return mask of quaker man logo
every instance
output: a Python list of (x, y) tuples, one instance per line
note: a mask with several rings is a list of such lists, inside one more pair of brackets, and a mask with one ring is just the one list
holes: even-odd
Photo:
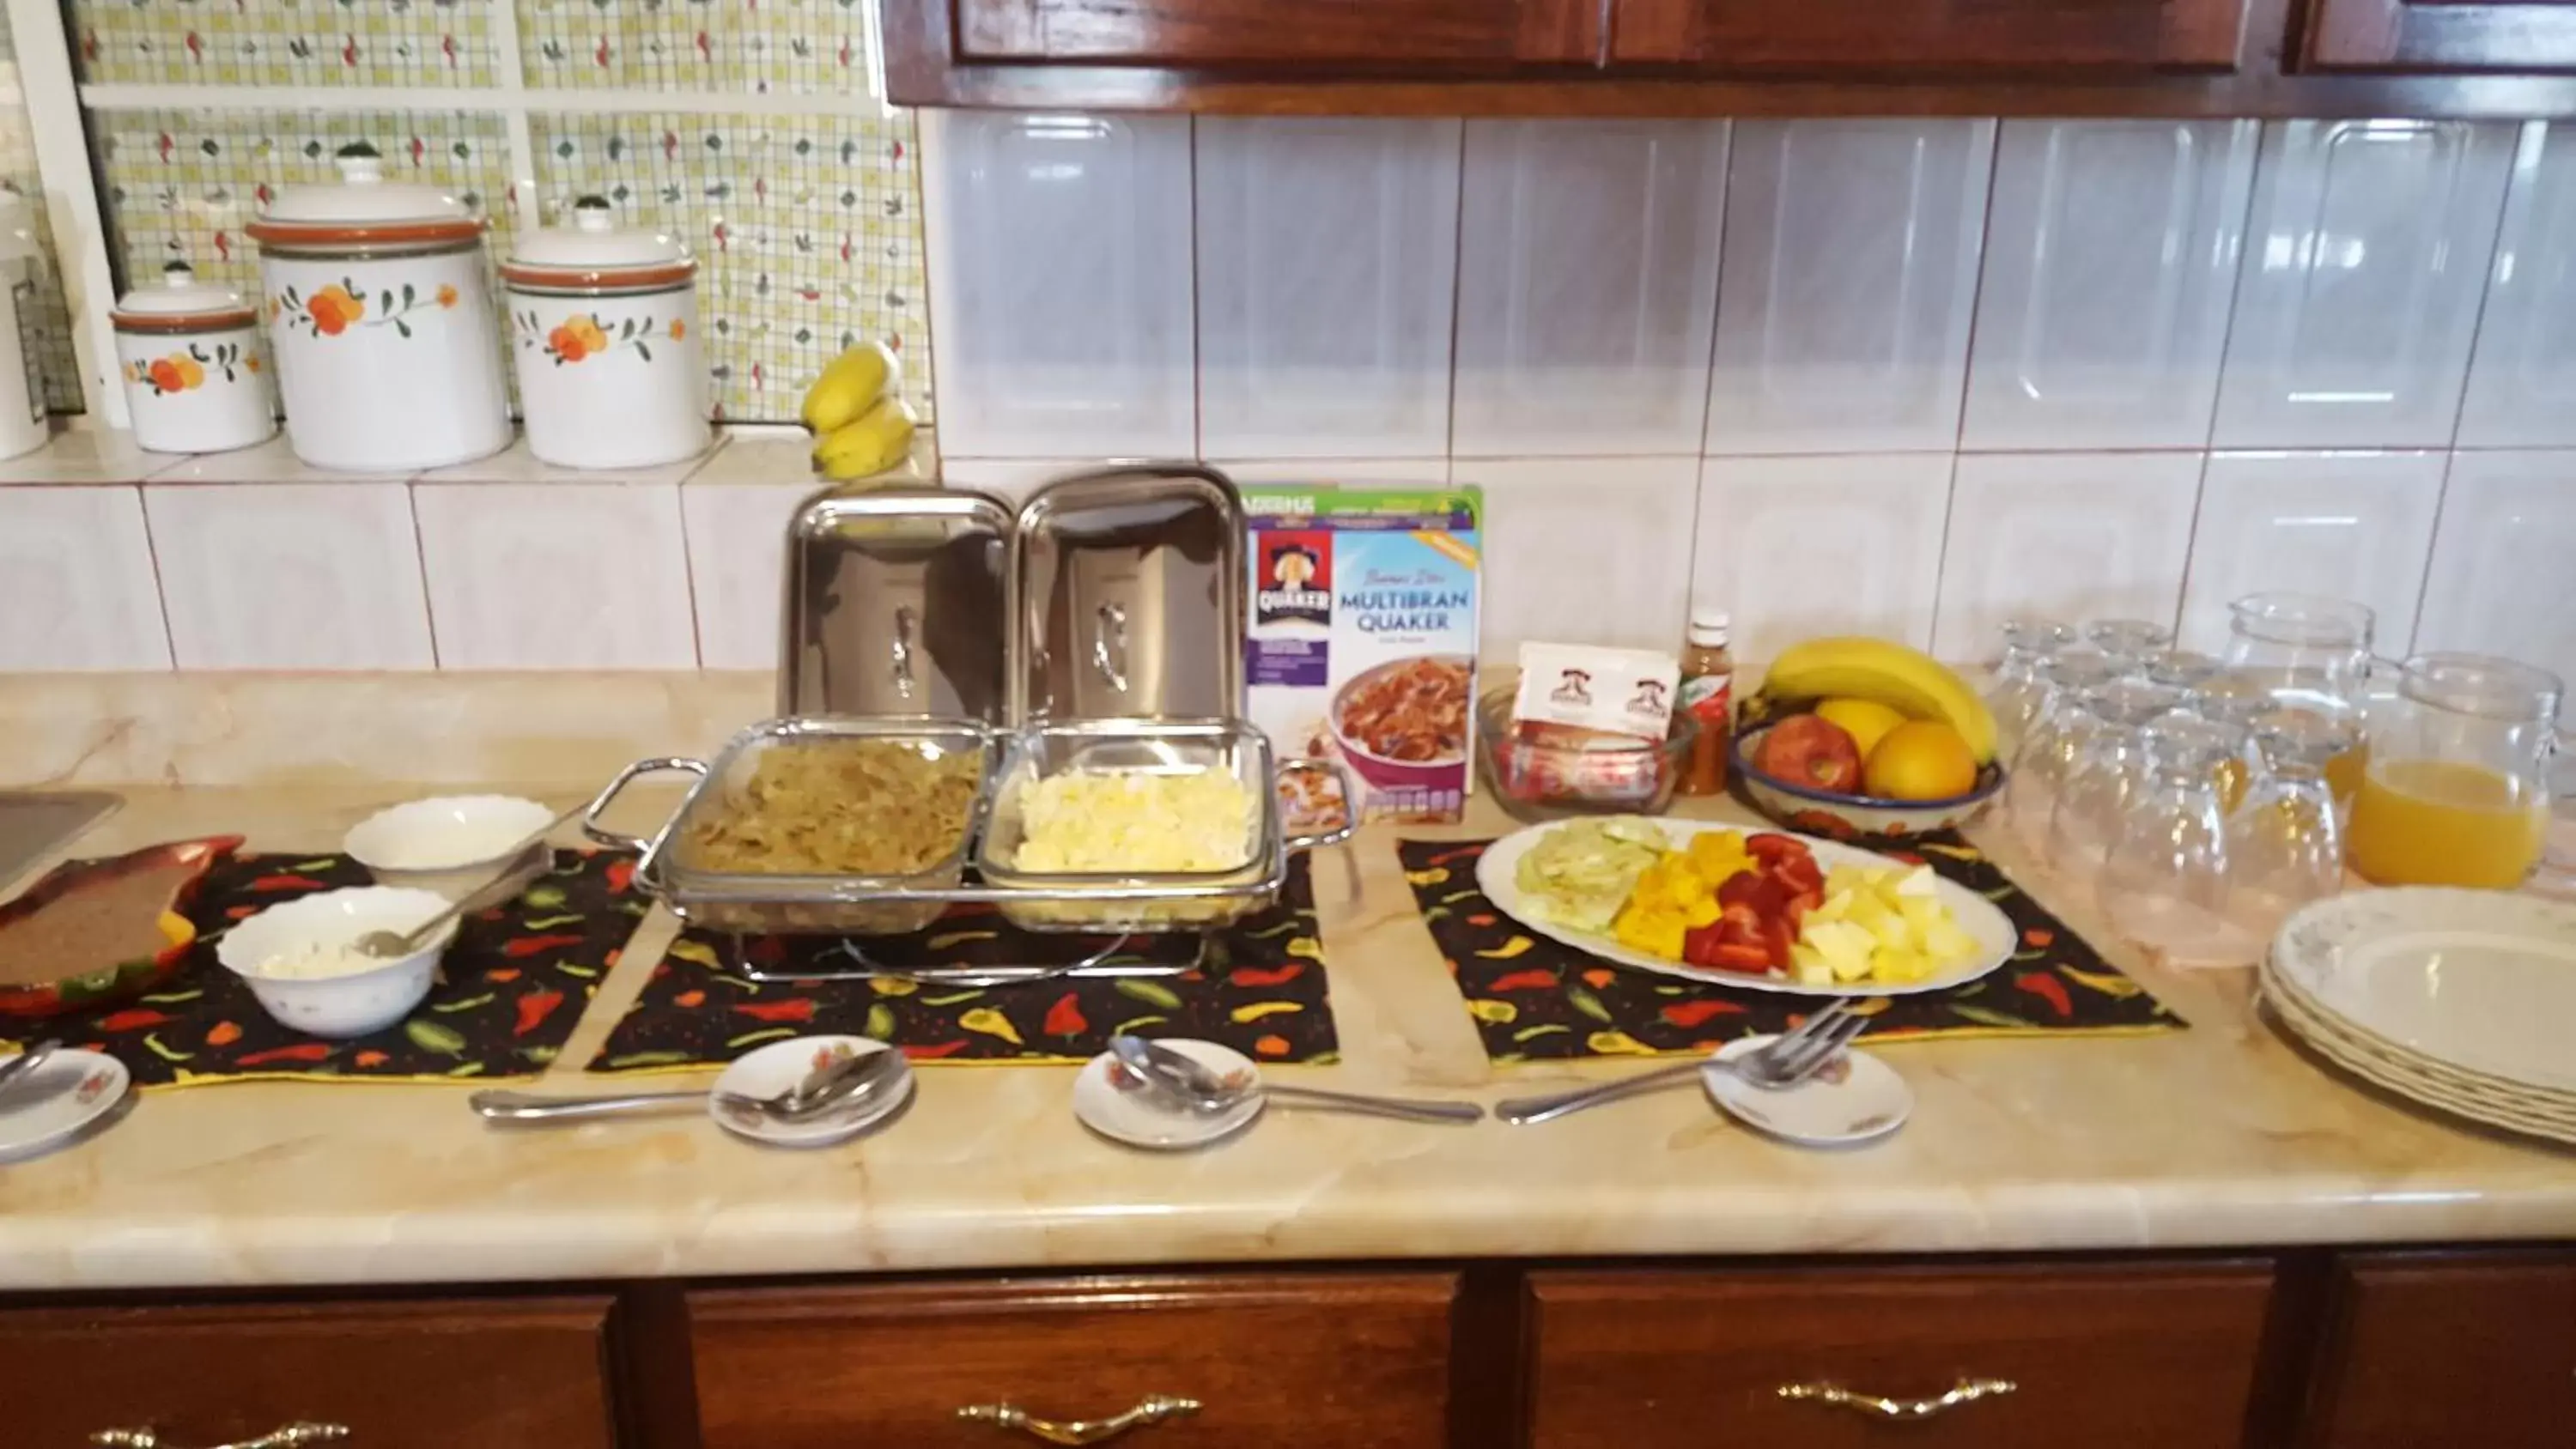
[(1331, 596), (1326, 564), (1318, 545), (1302, 535), (1275, 537), (1265, 545), (1262, 558), (1264, 587), (1258, 591), (1255, 602), (1256, 621), (1262, 623), (1293, 620), (1324, 624), (1330, 623)]
[(1550, 697), (1553, 702), (1587, 708), (1592, 702), (1590, 689), (1591, 681), (1589, 672), (1581, 669), (1567, 669), (1560, 672), (1559, 682), (1551, 691)]
[(1667, 712), (1669, 707), (1665, 694), (1665, 687), (1660, 680), (1650, 679), (1640, 681), (1635, 695), (1627, 702), (1626, 709), (1631, 713), (1645, 715), (1659, 715)]

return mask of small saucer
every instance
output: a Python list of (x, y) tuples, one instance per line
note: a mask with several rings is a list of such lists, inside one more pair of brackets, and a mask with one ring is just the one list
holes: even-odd
[[(1072, 1099), (1076, 1117), (1089, 1129), (1114, 1141), (1147, 1150), (1183, 1151), (1212, 1145), (1246, 1130), (1261, 1114), (1266, 1103), (1258, 1094), (1223, 1112), (1210, 1114), (1165, 1106), (1140, 1088), (1118, 1086), (1112, 1071), (1123, 1072), (1111, 1054), (1104, 1052), (1086, 1064), (1075, 1080)], [(1195, 1039), (1163, 1038), (1158, 1041), (1225, 1075), (1258, 1075), (1253, 1061), (1222, 1045)]]
[[(1757, 1130), (1796, 1144), (1821, 1147), (1858, 1145), (1894, 1133), (1910, 1115), (1915, 1098), (1903, 1078), (1876, 1056), (1849, 1050), (1817, 1076), (1791, 1089), (1767, 1089), (1749, 1084), (1731, 1072), (1703, 1066), (1701, 1077), (1709, 1096), (1721, 1109)], [(1775, 1037), (1757, 1036), (1733, 1041), (1716, 1053), (1713, 1060), (1728, 1061), (1760, 1049)]]
[(826, 1147), (849, 1141), (896, 1114), (915, 1092), (916, 1080), (908, 1064), (898, 1082), (856, 1102), (834, 1106), (809, 1119), (792, 1122), (773, 1119), (751, 1108), (728, 1106), (721, 1101), (724, 1096), (772, 1097), (796, 1085), (837, 1053), (857, 1055), (894, 1049), (884, 1042), (861, 1036), (814, 1035), (773, 1042), (732, 1062), (717, 1079), (709, 1103), (709, 1115), (727, 1132), (765, 1145), (802, 1148)]
[(89, 1050), (65, 1049), (36, 1066), (32, 1076), (10, 1083), (5, 1100), (0, 1100), (0, 1163), (19, 1161), (43, 1155), (73, 1141), (120, 1106), (130, 1093), (131, 1077), (126, 1067), (114, 1058)]

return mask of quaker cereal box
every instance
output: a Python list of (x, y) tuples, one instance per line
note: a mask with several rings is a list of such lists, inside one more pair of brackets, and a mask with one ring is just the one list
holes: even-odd
[[(1310, 756), (1341, 761), (1360, 793), (1360, 819), (1434, 823), (1458, 820), (1471, 789), (1481, 494), (1474, 488), (1409, 490), (1257, 487), (1245, 489), (1252, 605), (1246, 641), (1246, 716), (1269, 735), (1280, 757)], [(1281, 786), (1290, 830), (1323, 828), (1340, 821), (1342, 803), (1323, 779), (1291, 773)]]

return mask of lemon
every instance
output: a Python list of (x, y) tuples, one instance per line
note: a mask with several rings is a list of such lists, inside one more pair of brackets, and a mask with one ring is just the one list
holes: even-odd
[(1887, 731), (1865, 758), (1864, 785), (1868, 795), (1886, 799), (1917, 801), (1943, 799), (1966, 794), (1976, 785), (1978, 765), (1966, 741), (1956, 729), (1940, 721), (1906, 721)]
[(1850, 736), (1865, 760), (1888, 733), (1906, 722), (1906, 716), (1891, 706), (1876, 700), (1847, 697), (1825, 699), (1814, 707), (1814, 713), (1841, 728)]

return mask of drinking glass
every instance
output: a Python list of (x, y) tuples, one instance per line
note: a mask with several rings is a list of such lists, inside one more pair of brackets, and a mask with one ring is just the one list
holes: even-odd
[(2219, 765), (2237, 746), (2236, 731), (2185, 715), (2169, 715), (2146, 724), (2139, 732), (2148, 764), (2146, 777), (2098, 876), (2099, 905), (2115, 930), (2178, 963), (2225, 961), (2243, 938), (2224, 918), (2228, 874), (2224, 814), (2220, 800)]
[(2151, 656), (2169, 647), (2173, 638), (2171, 629), (2152, 621), (2136, 619), (2108, 619), (2094, 621), (2086, 625), (2083, 636), (2098, 650), (2123, 664), (2124, 672), (2135, 672)]
[(2078, 749), (2095, 722), (2089, 708), (2089, 694), (2119, 677), (2121, 667), (2095, 651), (2063, 652), (2045, 661), (2036, 672), (2046, 696), (2042, 711), (2017, 752), (2006, 785), (2003, 807), (2008, 823), (2025, 846), (2035, 853), (2044, 850), (2056, 792), (2071, 768)]
[(2286, 917), (2303, 904), (2338, 893), (2343, 883), (2343, 841), (2333, 797), (2325, 777), (2326, 764), (2352, 746), (2353, 724), (2301, 711), (2284, 711), (2256, 725), (2253, 745), (2262, 766), (2242, 801), (2226, 815), (2227, 919), (2255, 941), (2269, 941)]
[(2018, 617), (2007, 619), (2000, 628), (2004, 648), (1983, 696), (1997, 723), (1998, 747), (2009, 758), (2035, 723), (2045, 703), (2045, 684), (2036, 676), (2039, 664), (2074, 641), (2074, 630), (2065, 624), (2040, 618)]
[(2186, 698), (2181, 690), (2134, 679), (2114, 681), (2092, 693), (2089, 705), (2096, 724), (2082, 739), (2052, 805), (2047, 841), (2051, 867), (2070, 875), (2090, 878), (2101, 866), (2148, 774), (2141, 728), (2178, 708)]
[(2197, 691), (2205, 683), (2220, 674), (2224, 666), (2214, 656), (2189, 650), (2166, 649), (2149, 655), (2144, 661), (2143, 676), (2152, 683), (2186, 691)]

